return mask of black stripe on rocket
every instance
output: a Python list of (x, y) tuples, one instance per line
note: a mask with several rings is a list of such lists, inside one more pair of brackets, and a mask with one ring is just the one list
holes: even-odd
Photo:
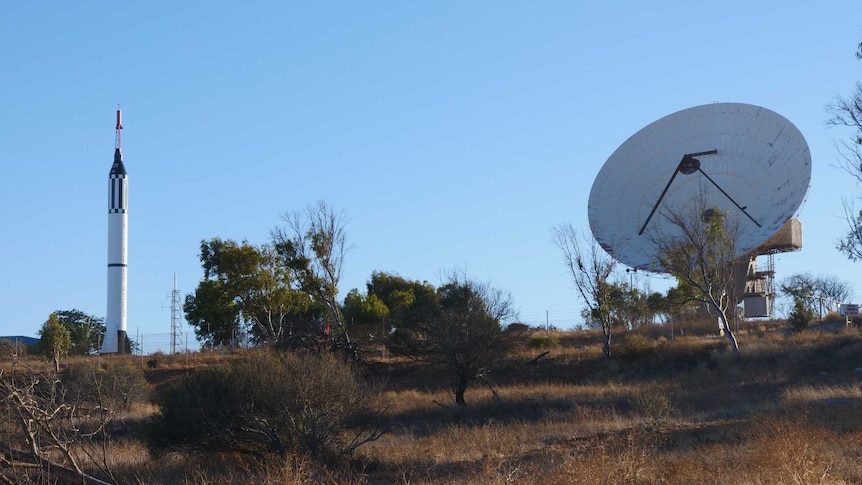
[(109, 213), (126, 213), (126, 194), (124, 193), (126, 184), (126, 176), (112, 176), (110, 180), (110, 202)]

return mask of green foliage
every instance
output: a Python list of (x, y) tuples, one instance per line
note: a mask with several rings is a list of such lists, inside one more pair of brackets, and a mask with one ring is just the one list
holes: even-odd
[(100, 339), (104, 334), (106, 330), (104, 318), (89, 315), (80, 310), (74, 309), (55, 312), (62, 325), (66, 328), (70, 335), (71, 342), (70, 353), (77, 355), (88, 355), (99, 351), (99, 347)]
[[(656, 315), (649, 303), (648, 295), (633, 287), (626, 283), (612, 283), (609, 287), (610, 317), (614, 322), (615, 327), (631, 329), (652, 324)], [(660, 294), (654, 294), (660, 296)]]
[(67, 399), (71, 402), (78, 403), (82, 405), (91, 405), (100, 403), (99, 381), (98, 376), (100, 370), (92, 363), (87, 363), (81, 362), (68, 365), (62, 372), (60, 376), (60, 380), (65, 390)]
[(393, 334), (390, 347), (447, 368), (453, 373), (453, 388), (456, 404), (466, 406), (464, 395), (470, 382), (482, 377), (506, 351), (511, 342), (503, 333), (501, 322), (514, 316), (511, 295), (484, 283), (464, 279), (457, 272), (449, 276), (449, 282), (438, 288), (436, 300), (439, 306), (425, 319), (417, 321), (408, 329), (399, 329)]
[(240, 451), (259, 453), (270, 452), (284, 456), (289, 453), (306, 453), (318, 457), (350, 453), (361, 444), (380, 436), (379, 432), (360, 430), (349, 435), (342, 432), (367, 406), (368, 390), (350, 365), (330, 354), (300, 353), (281, 354), (270, 351), (260, 351), (248, 354), (223, 366), (207, 368), (190, 375), (169, 389), (163, 396), (160, 413), (154, 419), (148, 435), (149, 446), (156, 453), (177, 449)]
[[(736, 258), (734, 236), (726, 226), (727, 214), (717, 211), (705, 211), (698, 207), (689, 214), (672, 214), (668, 216), (672, 224), (680, 230), (681, 234), (666, 241), (660, 241), (660, 264), (679, 280), (681, 291), (688, 297), (702, 300), (709, 297), (706, 293), (727, 290), (731, 282), (727, 280), (730, 273), (729, 266)], [(710, 215), (701, 215), (701, 211)]]
[(187, 320), (194, 326), (197, 338), (209, 346), (229, 346), (242, 331), (239, 323), (245, 323), (249, 328), (252, 337), (259, 343), (278, 346), (286, 345), (286, 341), (309, 332), (319, 333), (321, 323), (316, 307), (308, 296), (294, 288), (295, 281), (286, 261), (270, 245), (254, 246), (245, 241), (241, 242), (214, 238), (208, 241), (202, 241), (200, 257), (205, 276), (193, 294), (186, 297), (184, 308)]
[(733, 265), (737, 258), (735, 241), (738, 227), (729, 220), (726, 213), (707, 206), (703, 198), (696, 203), (678, 211), (669, 210), (664, 215), (675, 232), (667, 234), (655, 234), (650, 237), (656, 246), (660, 266), (677, 279), (680, 296), (705, 304), (718, 315), (720, 327), (728, 339), (733, 352), (738, 354), (738, 343), (729, 325), (726, 313), (734, 294), (734, 276)]
[(161, 410), (153, 419), (147, 435), (148, 445), (153, 453), (157, 455), (172, 449), (188, 449), (205, 451), (214, 450), (228, 450), (239, 446), (232, 435), (236, 432), (237, 422), (237, 414), (240, 410), (242, 397), (233, 386), (229, 367), (208, 367), (197, 371), (170, 387), (161, 398), (160, 406)]
[(435, 288), (426, 282), (421, 282), (417, 280), (408, 280), (398, 275), (375, 271), (367, 285), (367, 294), (376, 296), (388, 309), (388, 315), (385, 321), (385, 332), (390, 335), (388, 344), (393, 352), (404, 352), (408, 350), (403, 347), (404, 342), (409, 340), (409, 334), (414, 331), (424, 322), (435, 319), (440, 308)]
[(71, 338), (67, 329), (63, 326), (58, 317), (57, 313), (52, 313), (37, 333), (40, 335), (39, 348), (40, 352), (45, 356), (52, 359), (55, 365), (55, 370), (59, 371), (59, 361), (62, 356), (66, 355), (71, 347)]
[(783, 280), (780, 286), (781, 292), (795, 300), (809, 301), (815, 294), (817, 286), (817, 281), (811, 273), (805, 272), (794, 274)]
[(343, 308), (344, 316), (349, 326), (355, 334), (358, 329), (358, 334), (364, 337), (371, 335), (375, 335), (382, 336), (384, 323), (389, 315), (389, 309), (378, 296), (372, 293), (367, 295), (362, 295), (358, 290), (352, 289), (345, 298)]
[(293, 278), (297, 289), (311, 300), (322, 312), (324, 320), (332, 332), (328, 337), (328, 343), (335, 348), (340, 348), (355, 357), (355, 351), (348, 332), (338, 295), (344, 260), (348, 248), (345, 228), (347, 220), (343, 212), (337, 212), (324, 201), (320, 201), (315, 205), (308, 206), (302, 212), (285, 213), (282, 217), (287, 226), (272, 229), (273, 249)]
[(807, 328), (814, 317), (814, 311), (806, 304), (804, 300), (798, 298), (794, 300), (794, 306), (789, 315), (788, 316), (788, 324), (795, 330), (803, 330)]
[(704, 316), (702, 311), (703, 305), (696, 296), (694, 288), (689, 284), (677, 280), (677, 285), (668, 289), (666, 296), (666, 301), (669, 318), (680, 320), (689, 320), (702, 318)]
[(198, 340), (208, 347), (227, 346), (236, 335), (239, 328), (239, 322), (240, 308), (229, 294), (224, 283), (217, 280), (204, 279), (199, 284), (194, 294), (187, 295), (183, 307), (185, 317), (189, 324), (195, 328), (195, 333)]

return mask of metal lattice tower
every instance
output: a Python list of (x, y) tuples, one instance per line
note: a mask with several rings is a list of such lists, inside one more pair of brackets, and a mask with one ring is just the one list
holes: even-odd
[(767, 277), (764, 283), (764, 291), (769, 298), (768, 311), (768, 317), (771, 321), (775, 319), (775, 300), (776, 296), (774, 276), (775, 268), (774, 253), (769, 253), (767, 256)]
[(183, 321), (181, 298), (180, 292), (177, 287), (177, 276), (174, 272), (174, 278), (173, 289), (171, 295), (171, 353), (174, 354), (178, 352), (178, 347), (181, 352), (183, 347), (182, 326), (182, 319)]

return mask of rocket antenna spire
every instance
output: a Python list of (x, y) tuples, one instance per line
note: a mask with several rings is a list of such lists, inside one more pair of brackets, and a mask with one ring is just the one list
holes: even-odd
[(118, 104), (116, 115), (116, 148), (119, 149), (121, 148), (121, 130), (123, 129), (121, 121), (121, 114), (120, 105)]

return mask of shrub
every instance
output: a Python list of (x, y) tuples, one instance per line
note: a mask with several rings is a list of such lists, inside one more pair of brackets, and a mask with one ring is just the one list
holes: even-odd
[(70, 402), (81, 403), (93, 403), (98, 401), (98, 381), (95, 377), (98, 371), (92, 363), (87, 363), (81, 362), (68, 365), (61, 374), (60, 378), (66, 393), (67, 398)]
[(676, 411), (668, 397), (658, 390), (648, 390), (636, 396), (634, 400), (634, 405), (643, 418), (639, 425), (644, 429), (650, 431), (655, 431), (667, 425), (669, 419)]
[(302, 353), (280, 354), (268, 351), (252, 352), (223, 366), (205, 369), (189, 376), (169, 389), (163, 397), (161, 413), (154, 418), (148, 439), (151, 450), (157, 453), (176, 448), (223, 451), (272, 452), (285, 456), (288, 452), (322, 457), (351, 453), (357, 446), (381, 436), (377, 430), (363, 431), (351, 434), (352, 440), (345, 439), (341, 431), (366, 408), (368, 390), (350, 365), (329, 354)]
[(644, 335), (637, 333), (626, 333), (621, 340), (620, 349), (623, 354), (631, 356), (643, 354), (647, 353), (654, 348), (654, 342)]
[(148, 398), (150, 387), (143, 375), (143, 371), (138, 367), (127, 362), (118, 362), (107, 366), (103, 372), (91, 363), (78, 363), (69, 365), (60, 376), (68, 398), (70, 402), (102, 406), (114, 411), (122, 409), (127, 411), (131, 405), (146, 402)]
[(535, 335), (531, 336), (529, 344), (530, 348), (549, 348), (558, 347), (560, 344), (559, 339), (555, 335), (546, 333), (542, 333)]
[(145, 403), (148, 399), (150, 388), (149, 383), (145, 380), (143, 370), (138, 366), (128, 362), (121, 361), (108, 365), (102, 377), (103, 392), (109, 401), (114, 404), (115, 409), (128, 409), (134, 404)]
[(822, 320), (826, 323), (836, 323), (838, 322), (843, 323), (846, 321), (844, 316), (843, 316), (837, 311), (830, 311), (825, 314)]
[(793, 309), (788, 316), (788, 324), (795, 330), (802, 330), (806, 329), (811, 321), (814, 317), (814, 312), (812, 309), (808, 308), (804, 301), (800, 299), (795, 299)]

